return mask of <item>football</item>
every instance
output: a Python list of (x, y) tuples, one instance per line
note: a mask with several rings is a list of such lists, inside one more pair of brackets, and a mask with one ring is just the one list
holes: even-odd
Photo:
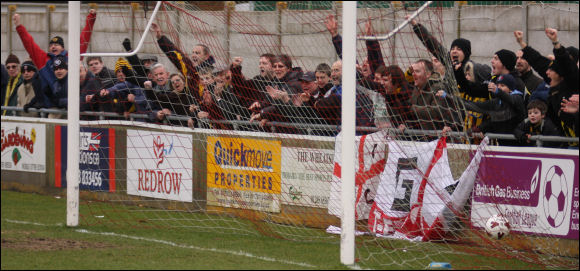
[(498, 240), (503, 238), (509, 234), (510, 230), (510, 225), (508, 220), (504, 217), (500, 215), (495, 214), (488, 219), (485, 226), (486, 233), (491, 237)]

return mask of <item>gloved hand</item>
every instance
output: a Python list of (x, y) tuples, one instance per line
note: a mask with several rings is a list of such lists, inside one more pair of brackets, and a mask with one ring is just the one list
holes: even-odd
[(29, 109), (31, 106), (31, 105), (29, 102), (27, 105), (26, 103), (23, 107), (23, 109), (25, 113), (29, 113)]
[(130, 39), (129, 38), (125, 38), (122, 44), (126, 51), (128, 51), (128, 52), (132, 50), (131, 43)]

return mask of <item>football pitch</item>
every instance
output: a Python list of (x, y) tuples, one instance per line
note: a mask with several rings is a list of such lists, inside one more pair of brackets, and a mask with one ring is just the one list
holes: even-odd
[[(226, 233), (198, 231), (194, 229), (170, 229), (144, 225), (140, 227), (120, 225), (118, 220), (114, 223), (106, 223), (107, 218), (101, 218), (104, 222), (89, 226), (82, 225), (75, 228), (65, 226), (66, 216), (65, 207), (67, 199), (59, 197), (9, 191), (1, 191), (1, 228), (2, 234), (1, 269), (348, 269), (353, 268), (340, 264), (339, 247), (340, 239), (338, 235), (329, 235), (325, 242), (299, 242), (279, 239), (262, 235)], [(496, 269), (500, 266), (510, 266), (510, 269), (534, 269), (543, 267), (515, 260), (501, 260), (467, 253), (440, 254), (442, 260), (450, 262), (454, 269), (473, 268)], [(408, 261), (413, 262), (416, 269), (424, 269), (433, 259), (423, 260), (414, 258), (411, 250), (398, 256), (408, 257)], [(386, 269), (382, 263), (361, 262), (356, 268)], [(441, 250), (435, 244), (426, 244), (421, 249)], [(386, 268), (407, 269), (409, 265), (403, 266), (391, 265)], [(312, 234), (324, 235), (324, 230), (313, 230)], [(252, 230), (249, 222), (239, 224), (248, 224), (246, 231)], [(359, 253), (373, 253), (368, 250)], [(84, 208), (81, 204), (81, 215)], [(378, 250), (387, 248), (377, 247)]]

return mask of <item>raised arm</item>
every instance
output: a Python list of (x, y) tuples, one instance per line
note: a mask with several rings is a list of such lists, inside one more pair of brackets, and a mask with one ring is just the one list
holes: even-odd
[[(410, 22), (413, 28), (413, 30), (417, 36), (428, 50), (444, 65), (447, 63), (451, 63), (449, 55), (447, 51), (439, 41), (422, 25), (413, 19)], [(408, 19), (411, 15), (407, 15), (404, 19)]]
[(564, 46), (559, 43), (558, 38), (558, 30), (551, 28), (547, 28), (545, 31), (547, 36), (551, 41), (554, 46), (553, 52), (556, 60), (563, 69), (563, 75), (569, 87), (574, 90), (578, 90), (579, 85), (578, 76), (578, 66), (572, 61), (569, 53)]
[(163, 35), (160, 27), (156, 23), (152, 23), (151, 27), (151, 31), (155, 33), (155, 35), (158, 40), (158, 44), (162, 50), (167, 56), (177, 69), (183, 74), (186, 79), (186, 84), (194, 97), (196, 98), (196, 101), (201, 102), (202, 98), (198, 93), (200, 79), (198, 74), (190, 58), (174, 45), (172, 41), (164, 35)]
[(86, 52), (91, 39), (93, 29), (95, 21), (96, 21), (96, 10), (92, 9), (90, 9), (86, 19), (85, 27), (83, 29), (81, 33), (80, 40), (80, 53), (82, 54)]
[[(385, 65), (382, 54), (380, 44), (377, 40), (368, 40), (366, 41), (368, 61), (371, 69), (371, 74), (374, 74), (378, 67), (382, 65)], [(366, 24), (366, 36), (374, 35), (370, 19)]]
[(548, 83), (552, 80), (545, 74), (549, 66), (550, 66), (551, 60), (544, 56), (534, 49), (526, 44), (523, 40), (523, 31), (514, 31), (514, 35), (517, 43), (521, 46), (523, 53), (523, 58), (527, 60), (534, 70), (543, 78), (546, 83)]
[(340, 59), (342, 59), (342, 38), (338, 33), (338, 24), (333, 15), (329, 15), (325, 23), (327, 29), (330, 33), (332, 36), (332, 41), (335, 48), (335, 50)]
[(13, 22), (15, 26), (17, 32), (21, 39), (23, 45), (25, 49), (28, 53), (33, 62), (39, 69), (43, 68), (48, 60), (47, 52), (45, 51), (36, 44), (32, 36), (28, 33), (26, 29), (21, 23), (20, 18), (20, 14), (14, 14), (13, 18)]

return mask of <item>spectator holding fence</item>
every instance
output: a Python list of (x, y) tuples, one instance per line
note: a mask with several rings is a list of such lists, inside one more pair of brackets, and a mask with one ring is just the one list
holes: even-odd
[(243, 57), (235, 57), (232, 62), (230, 68), (232, 91), (236, 96), (241, 106), (256, 113), (260, 110), (260, 103), (266, 99), (266, 87), (274, 85), (274, 79), (273, 62), (276, 57), (270, 53), (265, 53), (260, 56), (258, 66), (260, 74), (250, 79), (246, 79), (242, 72)]
[(35, 100), (35, 92), (39, 92), (42, 88), (42, 83), (39, 79), (37, 69), (34, 65), (32, 61), (26, 61), (21, 64), (22, 83), (17, 91), (17, 106), (24, 108), (25, 112), (20, 112), (18, 115), (28, 117), (37, 117), (40, 115), (36, 112), (26, 112), (31, 105), (36, 103)]
[(412, 65), (414, 84), (415, 88), (411, 95), (411, 109), (414, 113), (414, 120), (407, 120), (407, 122), (412, 122), (416, 121), (413, 126), (423, 130), (441, 130), (444, 126), (448, 126), (455, 130), (459, 129), (456, 125), (460, 122), (454, 114), (448, 111), (455, 109), (448, 104), (438, 98), (435, 94), (441, 90), (445, 91), (446, 87), (439, 74), (434, 71), (432, 62), (426, 59), (420, 59)]
[[(475, 102), (465, 101), (465, 105), (466, 109), (487, 114), (491, 117), (476, 128), (484, 134), (489, 132), (494, 133), (511, 134), (516, 126), (525, 118), (525, 109), (523, 93), (516, 88), (516, 83), (514, 77), (509, 74), (501, 74), (497, 80), (497, 88), (494, 90), (489, 90), (494, 98), (491, 100), (483, 102)], [(514, 143), (510, 140), (499, 140), (501, 145), (513, 145)]]
[[(342, 89), (342, 61), (338, 60), (331, 66), (331, 76), (333, 84), (333, 87), (326, 92), (314, 105), (314, 107), (318, 112), (321, 117), (325, 119), (328, 124), (337, 126), (341, 124)], [(373, 112), (371, 111), (372, 105), (372, 101), (363, 93), (356, 91), (356, 117), (355, 121), (357, 127), (374, 127), (373, 118)], [(368, 132), (357, 130), (356, 134), (358, 135), (367, 134)]]
[(387, 67), (383, 66), (379, 67), (375, 73), (375, 77), (382, 86), (385, 91), (384, 94), (389, 114), (389, 120), (394, 127), (403, 128), (407, 126), (411, 128), (416, 128), (414, 125), (416, 118), (414, 113), (411, 109), (411, 97), (414, 87), (408, 83), (402, 70), (398, 65), (392, 65)]
[[(91, 111), (112, 111), (103, 109), (104, 104), (100, 103), (99, 98), (99, 91), (103, 88), (100, 81), (96, 78), (92, 72), (88, 71), (85, 65), (80, 61), (79, 69), (79, 73), (80, 99), (80, 112)], [(98, 118), (91, 116), (85, 116), (81, 115), (81, 119), (90, 120), (94, 120)], [(106, 105), (110, 106), (110, 103)]]
[[(171, 85), (171, 91), (166, 91), (158, 94), (157, 97), (160, 103), (162, 109), (167, 109), (171, 111), (171, 115), (187, 116), (191, 116), (189, 109), (191, 105), (197, 106), (197, 104), (193, 97), (189, 93), (185, 85), (185, 79), (182, 74), (178, 73), (174, 73), (169, 76), (169, 81)], [(187, 121), (177, 120), (169, 120), (172, 125), (187, 126)]]
[(214, 70), (213, 75), (215, 84), (213, 92), (213, 96), (221, 110), (223, 115), (226, 120), (248, 120), (250, 116), (250, 113), (248, 109), (244, 107), (242, 107), (236, 95), (232, 91), (232, 76), (229, 67), (219, 67)]
[(86, 60), (89, 70), (105, 89), (111, 87), (117, 83), (116, 76), (115, 72), (104, 65), (102, 58), (98, 56), (89, 56)]
[(197, 118), (198, 124), (200, 128), (217, 129), (231, 129), (231, 125), (215, 122), (218, 121), (222, 121), (226, 120), (218, 101), (221, 101), (221, 92), (218, 97), (215, 94), (216, 85), (212, 67), (208, 67), (204, 69), (199, 69), (198, 73), (200, 78), (202, 94), (202, 99), (199, 104), (199, 108), (196, 112), (195, 105), (191, 107), (191, 112), (194, 113)]
[[(5, 62), (8, 75), (8, 80), (7, 85), (4, 89), (3, 87), (1, 97), (2, 106), (17, 106), (17, 91), (19, 87), (22, 83), (22, 78), (21, 74), (20, 61), (16, 55), (10, 54)], [(6, 110), (2, 110), (2, 115), (13, 115), (13, 112)]]
[[(56, 79), (52, 85), (45, 85), (43, 92), (45, 98), (45, 102), (44, 107), (51, 109), (67, 109), (68, 105), (68, 66), (66, 56), (58, 55), (54, 60), (52, 65), (53, 73)], [(54, 119), (63, 118), (67, 115), (57, 113), (49, 113), (48, 118)]]
[(112, 100), (115, 111), (125, 116), (125, 118), (129, 117), (129, 114), (133, 112), (141, 114), (147, 114), (146, 121), (159, 123), (165, 119), (165, 116), (170, 114), (170, 110), (162, 110), (161, 107), (154, 107), (153, 102), (149, 100), (144, 91), (139, 85), (136, 80), (136, 77), (129, 63), (124, 58), (119, 58), (115, 66), (115, 72), (119, 82), (115, 85), (113, 87), (100, 90), (99, 94), (105, 102), (107, 100)]
[[(561, 135), (555, 124), (550, 119), (546, 117), (547, 105), (542, 100), (532, 100), (527, 106), (527, 118), (522, 121), (514, 130), (513, 133), (516, 139), (521, 146), (536, 146), (535, 142), (530, 140), (531, 136), (537, 135), (552, 136), (559, 136)], [(561, 144), (557, 142), (546, 142), (541, 145), (547, 147), (557, 147)]]

